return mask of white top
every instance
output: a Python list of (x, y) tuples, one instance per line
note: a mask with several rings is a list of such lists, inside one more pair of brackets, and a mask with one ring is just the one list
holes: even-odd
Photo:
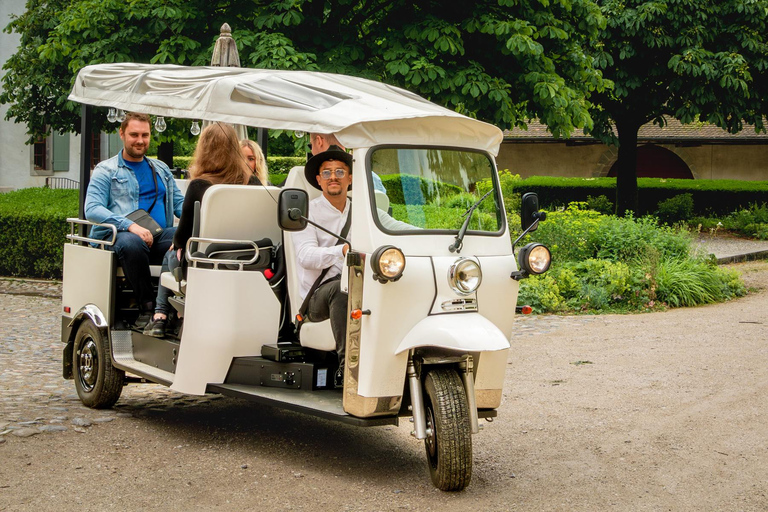
[(433, 103), (409, 91), (386, 84), (356, 77), (330, 73), (224, 67), (198, 67), (128, 63), (88, 65), (79, 71), (68, 99), (85, 104), (122, 109), (169, 117), (215, 121), (274, 129), (301, 131), (312, 133), (333, 133), (346, 148), (370, 147), (380, 144), (446, 145), (484, 150), (496, 156), (504, 135), (498, 127), (468, 117)]
[[(331, 267), (325, 276), (324, 281), (341, 274), (344, 256), (342, 250), (343, 244), (336, 245), (339, 239), (322, 231), (310, 224), (304, 230), (291, 233), (298, 262), (297, 268), (300, 287), (300, 294), (303, 301), (311, 287), (325, 268)], [(352, 205), (348, 199), (342, 213), (322, 195), (309, 202), (309, 219), (332, 232), (340, 234), (345, 224)]]

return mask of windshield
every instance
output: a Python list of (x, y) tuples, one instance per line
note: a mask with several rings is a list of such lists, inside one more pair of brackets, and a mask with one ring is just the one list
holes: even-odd
[(376, 212), (380, 227), (386, 232), (401, 234), (415, 230), (435, 230), (456, 232), (461, 229), (467, 215), (471, 217), (467, 228), (471, 232), (498, 233), (502, 231), (504, 214), (497, 188), (494, 184), (493, 164), (485, 153), (463, 150), (427, 148), (380, 148), (373, 151), (370, 162), (377, 205)]

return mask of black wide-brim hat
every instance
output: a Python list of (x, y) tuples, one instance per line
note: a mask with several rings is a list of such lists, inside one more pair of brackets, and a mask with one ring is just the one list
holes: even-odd
[(344, 162), (349, 168), (351, 173), (352, 167), (353, 156), (336, 145), (331, 145), (327, 150), (314, 156), (308, 160), (304, 170), (306, 179), (309, 184), (318, 190), (322, 190), (316, 179), (319, 172), (320, 165), (324, 162), (330, 160), (336, 160)]

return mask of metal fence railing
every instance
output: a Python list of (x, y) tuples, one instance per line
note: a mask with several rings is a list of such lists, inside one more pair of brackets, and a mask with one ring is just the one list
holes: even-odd
[(52, 189), (79, 189), (79, 181), (67, 178), (57, 177), (47, 177), (45, 187)]

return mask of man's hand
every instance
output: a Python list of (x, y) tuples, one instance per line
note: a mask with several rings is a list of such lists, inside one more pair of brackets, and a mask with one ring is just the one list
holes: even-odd
[(348, 244), (344, 244), (342, 248), (342, 252), (344, 256), (346, 256), (348, 251), (349, 251), (349, 246)]
[(152, 234), (149, 230), (144, 228), (140, 226), (135, 222), (128, 227), (128, 231), (137, 235), (151, 248), (154, 239)]

